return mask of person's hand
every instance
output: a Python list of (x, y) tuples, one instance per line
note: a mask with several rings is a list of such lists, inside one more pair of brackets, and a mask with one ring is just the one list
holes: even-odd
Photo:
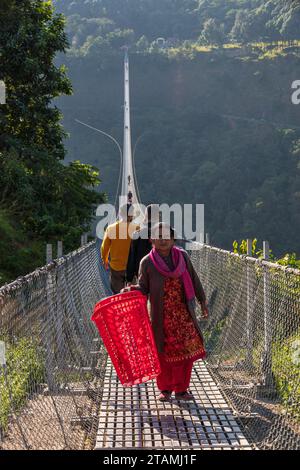
[(137, 290), (137, 286), (130, 283), (130, 285), (128, 285), (120, 291), (122, 293), (129, 292), (133, 290)]
[(110, 270), (109, 269), (109, 263), (108, 262), (104, 262), (104, 266), (106, 271)]
[(121, 290), (120, 293), (124, 293), (129, 292), (132, 290), (131, 287), (132, 286), (127, 286)]
[(206, 319), (208, 319), (209, 315), (208, 306), (207, 302), (203, 304), (201, 304), (202, 316)]

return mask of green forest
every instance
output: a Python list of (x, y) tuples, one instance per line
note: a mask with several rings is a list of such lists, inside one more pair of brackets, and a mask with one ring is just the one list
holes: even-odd
[(72, 91), (71, 83), (63, 66), (59, 67), (54, 64), (56, 53), (64, 51), (68, 43), (64, 28), (64, 18), (54, 13), (51, 2), (25, 0), (21, 2), (17, 1), (3, 0), (0, 5), (0, 77), (6, 85), (6, 103), (0, 106), (0, 284), (15, 278), (45, 264), (45, 244), (63, 239), (66, 251), (78, 248), (80, 241), (80, 235), (88, 229), (92, 216), (92, 207), (103, 200), (103, 195), (93, 189), (99, 185), (99, 173), (97, 169), (78, 161), (65, 165), (63, 161), (66, 153), (63, 140), (66, 134), (60, 122), (62, 116), (58, 108), (53, 103), (53, 99), (63, 94), (70, 95)]
[(94, 206), (106, 198), (113, 203), (119, 175), (119, 154), (110, 141), (77, 123), (78, 119), (111, 134), (121, 143), (123, 128), (123, 45), (129, 46), (131, 82), (132, 125), (136, 170), (142, 202), (205, 204), (205, 224), (213, 245), (232, 250), (233, 241), (248, 238), (268, 240), (275, 257), (284, 257), (286, 253), (300, 253), (300, 107), (291, 103), (292, 82), (300, 79), (300, 5), (298, 1), (222, 0), (67, 0), (46, 1), (38, 0), (12, 1), (2, 0), (0, 8), (0, 78), (7, 84), (7, 104), (0, 106), (0, 282), (6, 282), (44, 263), (45, 244), (63, 239), (66, 251), (78, 247), (81, 233), (89, 231)]
[(77, 49), (83, 47), (87, 50), (93, 42), (108, 44), (113, 48), (124, 43), (124, 39), (131, 45), (140, 45), (146, 42), (151, 43), (159, 37), (172, 38), (176, 41), (193, 40), (202, 43), (224, 43), (231, 40), (243, 42), (265, 40), (295, 39), (299, 37), (299, 27), (300, 11), (296, 1), (266, 0), (147, 0), (55, 0), (54, 2), (58, 9), (68, 17), (68, 27), (72, 48)]
[(299, 253), (300, 203), (299, 159), (300, 153), (300, 107), (291, 104), (291, 84), (297, 77), (300, 55), (300, 7), (298, 2), (263, 1), (145, 0), (99, 0), (82, 2), (56, 1), (57, 8), (67, 16), (67, 32), (70, 44), (67, 56), (60, 59), (67, 65), (74, 89), (73, 97), (58, 101), (64, 113), (64, 123), (70, 135), (67, 158), (80, 159), (99, 167), (103, 178), (103, 187), (112, 201), (118, 179), (119, 153), (110, 142), (74, 122), (79, 119), (107, 132), (122, 142), (123, 60), (122, 44), (130, 45), (132, 123), (136, 170), (142, 200), (146, 203), (155, 202), (205, 203), (206, 231), (210, 233), (213, 244), (230, 249), (234, 240), (248, 237), (269, 240), (274, 253), (279, 256), (288, 251)]

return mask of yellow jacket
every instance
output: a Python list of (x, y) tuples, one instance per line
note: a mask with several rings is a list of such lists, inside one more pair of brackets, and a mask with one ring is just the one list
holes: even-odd
[(108, 226), (105, 233), (101, 248), (101, 256), (104, 263), (108, 263), (109, 258), (110, 256), (110, 266), (113, 270), (118, 271), (124, 271), (126, 270), (130, 247), (132, 233), (139, 228), (134, 224), (130, 224), (124, 221), (118, 221), (113, 224)]

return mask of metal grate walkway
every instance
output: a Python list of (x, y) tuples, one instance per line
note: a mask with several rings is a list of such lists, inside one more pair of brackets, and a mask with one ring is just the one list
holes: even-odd
[(111, 448), (120, 449), (132, 449), (151, 448), (168, 450), (177, 449), (205, 449), (209, 450), (252, 449), (236, 421), (230, 408), (224, 399), (219, 389), (202, 361), (196, 362), (192, 374), (191, 387), (195, 400), (191, 402), (177, 402), (174, 397), (171, 403), (162, 403), (157, 400), (158, 393), (155, 381), (130, 388), (124, 388), (119, 381), (110, 360), (108, 360), (105, 377), (103, 396), (100, 411), (99, 427), (97, 435), (96, 450)]

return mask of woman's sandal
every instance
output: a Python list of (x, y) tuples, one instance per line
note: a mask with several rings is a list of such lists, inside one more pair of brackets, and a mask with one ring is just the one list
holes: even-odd
[(162, 391), (159, 396), (158, 399), (159, 401), (164, 402), (169, 401), (171, 397), (172, 393), (171, 391)]
[(183, 391), (185, 392), (175, 393), (175, 398), (176, 400), (189, 401), (194, 399), (193, 395), (188, 391)]

